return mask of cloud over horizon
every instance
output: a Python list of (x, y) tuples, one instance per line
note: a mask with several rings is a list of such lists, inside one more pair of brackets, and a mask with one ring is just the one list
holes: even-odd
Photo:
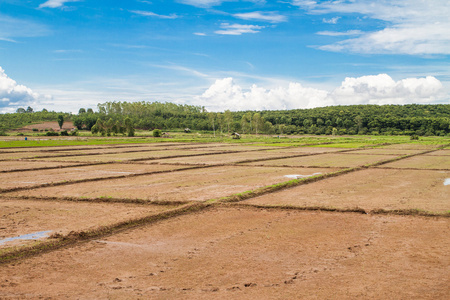
[(19, 85), (16, 81), (7, 76), (2, 67), (0, 67), (0, 112), (14, 112), (17, 107), (24, 106), (29, 106), (38, 101), (41, 96), (37, 93), (34, 92), (29, 88), (23, 85)]
[(409, 104), (414, 103), (421, 104), (432, 103), (443, 99), (442, 86), (441, 82), (431, 75), (424, 78), (407, 78), (395, 82), (388, 74), (370, 75), (356, 78), (348, 77), (337, 88), (330, 92), (328, 91), (304, 86), (300, 83), (292, 82), (286, 87), (267, 89), (253, 84), (249, 89), (244, 89), (230, 77), (216, 80), (202, 95), (195, 97), (196, 104), (204, 106), (213, 111), (222, 111), (228, 109), (235, 111), (240, 110), (275, 110), (309, 108), (338, 105), (375, 104), (379, 105), (390, 104)]

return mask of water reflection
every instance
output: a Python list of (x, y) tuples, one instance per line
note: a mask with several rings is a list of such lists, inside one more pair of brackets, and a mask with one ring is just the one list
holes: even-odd
[(36, 240), (42, 238), (47, 237), (51, 231), (40, 231), (42, 232), (38, 232), (22, 235), (20, 236), (7, 238), (0, 240), (0, 245), (7, 242), (17, 240)]

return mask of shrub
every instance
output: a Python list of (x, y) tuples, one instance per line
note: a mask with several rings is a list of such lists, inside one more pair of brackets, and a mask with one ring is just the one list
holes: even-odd
[(157, 129), (154, 129), (153, 132), (153, 137), (161, 137), (161, 130)]
[(69, 136), (69, 132), (68, 134), (67, 130), (63, 130), (65, 131), (61, 131), (60, 135), (63, 136)]
[(33, 133), (34, 132), (38, 132), (40, 130), (36, 128), (32, 128)]
[(46, 136), (59, 136), (58, 132), (50, 131), (49, 130), (46, 134)]
[(419, 140), (419, 136), (417, 135), (411, 135), (410, 138), (410, 140)]

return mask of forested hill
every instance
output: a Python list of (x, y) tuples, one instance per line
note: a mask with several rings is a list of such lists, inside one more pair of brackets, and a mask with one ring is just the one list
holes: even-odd
[[(306, 109), (267, 111), (254, 111), (234, 112), (228, 111), (216, 113), (206, 111), (204, 107), (188, 105), (180, 105), (172, 103), (148, 102), (107, 102), (98, 105), (98, 112), (81, 108), (77, 115), (68, 116), (79, 129), (90, 129), (97, 123), (96, 129), (101, 128), (111, 129), (122, 127), (126, 120), (137, 128), (144, 129), (152, 129), (157, 128), (165, 130), (189, 128), (193, 130), (214, 130), (226, 132), (280, 134), (386, 134), (403, 135), (450, 135), (450, 104), (442, 105), (370, 105), (336, 106)], [(7, 124), (13, 128), (11, 120), (20, 120), (24, 122), (29, 118), (31, 122), (37, 122), (37, 113), (24, 112), (0, 115), (0, 124)], [(41, 114), (47, 118), (51, 114)]]

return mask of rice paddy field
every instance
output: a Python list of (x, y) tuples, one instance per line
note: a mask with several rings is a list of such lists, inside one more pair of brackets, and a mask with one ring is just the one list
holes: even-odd
[(0, 143), (0, 299), (353, 299), (450, 299), (450, 138), (434, 138), (411, 141), (402, 137), (339, 137), (327, 139), (311, 137), (295, 137), (290, 139), (256, 138), (237, 142), (213, 140), (209, 142), (190, 140), (125, 141), (114, 144), (110, 139), (83, 144), (79, 141), (71, 145), (70, 140), (19, 142), (8, 140)]

